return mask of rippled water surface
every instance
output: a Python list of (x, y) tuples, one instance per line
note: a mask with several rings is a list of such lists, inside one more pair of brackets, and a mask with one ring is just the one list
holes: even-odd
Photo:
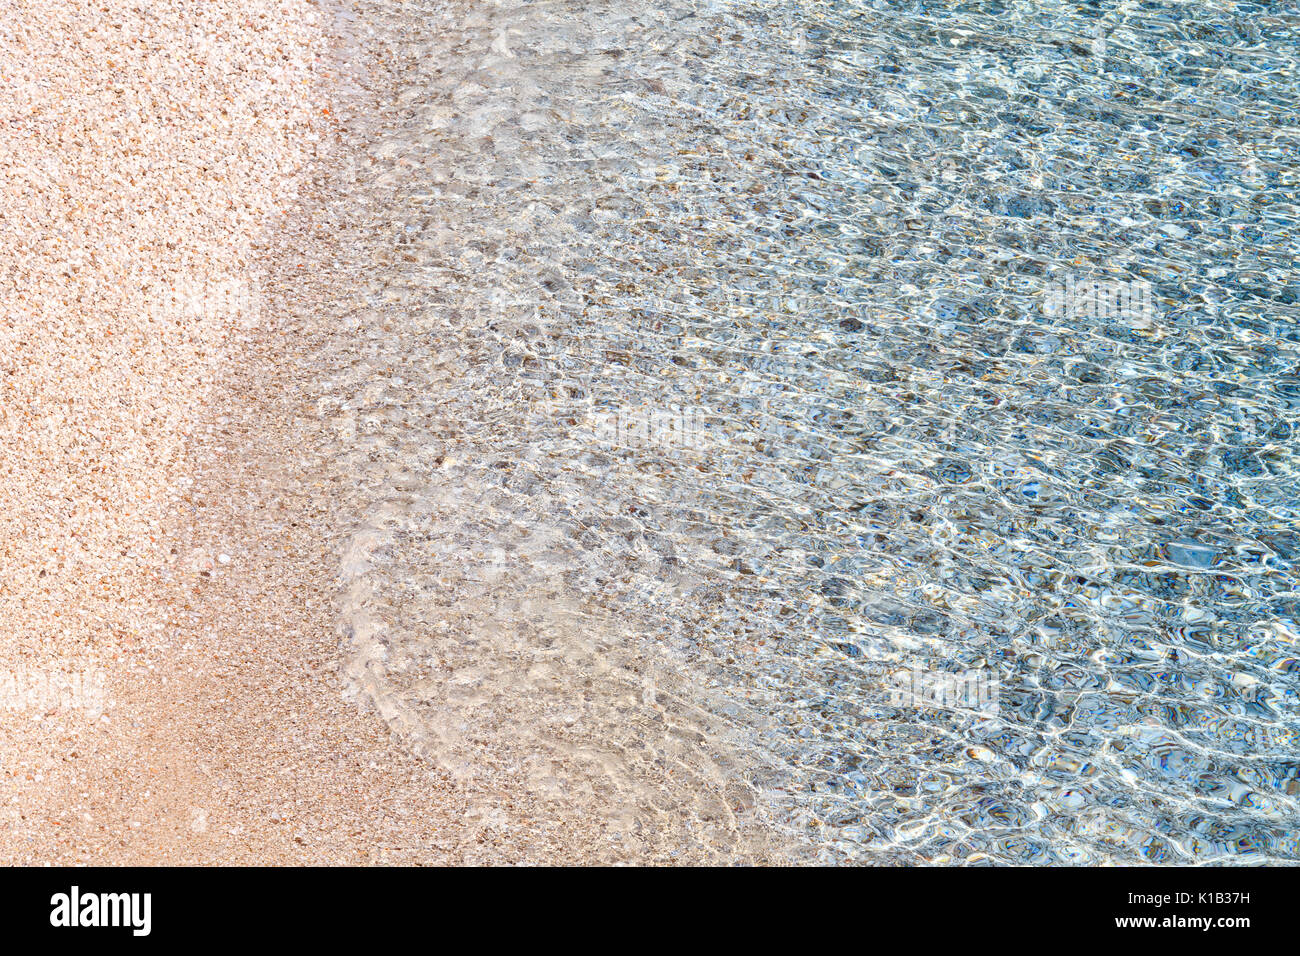
[[(1296, 425), (1300, 412), (1296, 183), (1299, 16), (1291, 6), (1222, 2), (505, 3), (387, 6), (387, 48), (408, 84), (391, 114), (371, 119), (372, 154), (356, 177), (384, 223), (373, 274), (348, 319), (360, 348), (330, 373), (323, 407), (339, 429), (335, 461), (357, 489), (357, 529), (344, 558), (344, 623), (352, 678), (411, 745), (464, 779), (512, 781), (547, 806), (609, 817), (609, 844), (645, 857), (699, 850), (743, 859), (763, 832), (820, 861), (1049, 863), (1294, 861), (1300, 858), (1300, 701)], [(898, 693), (899, 683), (977, 674), (986, 693), (977, 701)]]

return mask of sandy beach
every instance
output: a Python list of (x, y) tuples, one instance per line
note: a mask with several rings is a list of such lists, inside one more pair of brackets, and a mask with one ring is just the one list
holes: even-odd
[(712, 864), (1041, 865), (1281, 863), (1300, 857), (1296, 714), (1297, 394), (1292, 18), (1218, 0), (1121, 5), (807, 2), (246, 0), (0, 2), (0, 814), (0, 862), (20, 864)]
[[(248, 285), (255, 241), (278, 230), (290, 211), (323, 86), (316, 70), (326, 42), (311, 4), (216, 3), (199, 6), (5, 3), (0, 58), (4, 77), (4, 299), (3, 499), (4, 551), (0, 589), (7, 625), (2, 664), (11, 678), (3, 741), (5, 858), (14, 862), (86, 858), (73, 833), (118, 827), (108, 808), (118, 799), (142, 814), (153, 795), (132, 698), (168, 681), (157, 668), (174, 636), (159, 608), (169, 577), (196, 559), (172, 550), (179, 504), (193, 476), (193, 448), (223, 360), (258, 307)], [(114, 781), (105, 792), (87, 789), (88, 776), (98, 771)], [(47, 688), (75, 684), (61, 699)]]

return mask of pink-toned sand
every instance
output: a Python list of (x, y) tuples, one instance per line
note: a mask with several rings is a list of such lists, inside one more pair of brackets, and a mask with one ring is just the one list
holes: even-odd
[[(382, 726), (342, 707), (322, 714), (340, 695), (308, 662), (328, 660), (335, 638), (324, 612), (328, 570), (297, 565), (286, 547), (320, 548), (303, 525), (239, 524), (244, 509), (276, 473), (252, 459), (229, 465), (242, 450), (219, 421), (282, 412), (258, 401), (280, 337), (266, 331), (264, 297), (252, 278), (299, 205), (298, 194), (314, 143), (330, 134), (329, 18), (306, 0), (209, 0), (203, 3), (2, 0), (0, 9), (0, 550), (0, 860), (7, 862), (366, 861), (407, 830), (399, 818), (373, 812), (390, 782), (427, 777), (391, 747)], [(300, 507), (282, 486), (274, 510)]]

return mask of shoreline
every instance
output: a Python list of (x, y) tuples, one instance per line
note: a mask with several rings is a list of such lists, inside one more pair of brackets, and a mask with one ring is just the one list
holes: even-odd
[(107, 671), (109, 704), (99, 721), (73, 711), (32, 719), (38, 736), (19, 745), (43, 748), (50, 759), (12, 803), (14, 814), (0, 833), (0, 856), (10, 863), (181, 864), (335, 864), (705, 862), (736, 858), (709, 849), (620, 850), (607, 819), (576, 811), (558, 818), (523, 785), (506, 777), (458, 782), (446, 769), (412, 755), (340, 670), (338, 549), (345, 545), (359, 518), (344, 507), (349, 497), (330, 487), (339, 477), (319, 455), (335, 426), (314, 396), (329, 357), (348, 361), (333, 337), (361, 334), (363, 327), (341, 315), (375, 278), (369, 230), (383, 229), (363, 190), (349, 194), (350, 179), (375, 160), (364, 155), (367, 112), (404, 94), (400, 64), (373, 56), (385, 38), (341, 35), (342, 6), (328, 29), (331, 50), (348, 49), (354, 62), (328, 61), (335, 70), (328, 123), (317, 117), (298, 143), (314, 143), (291, 215), (251, 251), (257, 269), (242, 273), (240, 288), (258, 292), (260, 320), (231, 329), (201, 404), (188, 413), (182, 481), (158, 523), (156, 559), (134, 578), (130, 606), (141, 627), (115, 636)]
[[(0, 1), (0, 282), (0, 612), (0, 859), (17, 863), (1092, 865), (1283, 863), (1300, 858), (1296, 803), (1293, 538), (1296, 290), (1275, 283), (1295, 221), (1277, 64), (1297, 59), (1283, 19), (1205, 23), (1159, 1), (1116, 22), (1091, 7), (895, 11), (801, 5), (389, 3), (385, 0), (219, 0), (207, 5)], [(1186, 60), (1187, 26), (1215, 24), (1214, 71)]]

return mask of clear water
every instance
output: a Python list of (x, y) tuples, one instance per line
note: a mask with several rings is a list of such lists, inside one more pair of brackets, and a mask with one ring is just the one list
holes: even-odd
[[(610, 857), (748, 859), (772, 844), (805, 860), (916, 863), (1264, 862), (1300, 860), (1300, 628), (1296, 590), (1300, 347), (1296, 188), (1299, 15), (1292, 6), (1223, 2), (504, 3), (375, 4), (369, 29), (406, 86), (389, 111), (362, 124), (372, 153), (351, 178), (374, 214), (354, 229), (375, 270), (355, 287), (320, 406), (338, 431), (330, 453), (351, 492), (357, 527), (343, 557), (343, 628), (352, 682), (411, 746), (484, 793), (525, 793), (547, 813), (607, 819)], [(992, 692), (977, 701), (898, 693), (900, 674), (932, 682), (974, 672)]]

